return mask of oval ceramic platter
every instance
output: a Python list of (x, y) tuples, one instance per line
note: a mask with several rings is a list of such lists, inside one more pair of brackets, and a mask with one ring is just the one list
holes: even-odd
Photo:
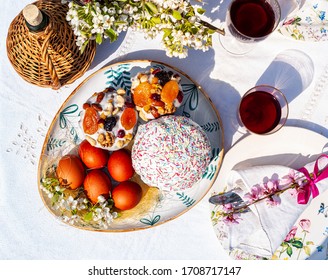
[[(235, 144), (226, 154), (219, 174), (215, 182), (211, 191), (211, 195), (224, 192), (226, 186), (225, 183), (231, 170), (270, 164), (275, 165), (282, 165), (297, 169), (307, 164), (316, 160), (319, 155), (328, 151), (328, 139), (320, 134), (306, 129), (286, 126), (274, 134), (266, 136), (250, 135)], [(328, 190), (315, 198), (297, 220), (294, 225), (293, 229), (272, 257), (274, 259), (326, 259), (328, 255)], [(216, 206), (210, 203), (211, 218), (215, 233), (231, 257), (235, 259), (259, 259), (259, 257), (246, 253), (239, 249), (230, 249), (227, 243), (226, 229), (224, 223), (220, 217), (220, 212), (221, 206)], [(303, 227), (305, 223), (309, 226), (307, 228)]]
[[(44, 203), (52, 214), (66, 223), (76, 227), (91, 230), (115, 232), (113, 231), (130, 231), (149, 228), (171, 220), (186, 212), (199, 202), (208, 192), (217, 176), (222, 160), (224, 151), (223, 146), (223, 135), (222, 124), (218, 113), (208, 96), (204, 93), (202, 89), (185, 74), (180, 71), (160, 62), (144, 60), (134, 60), (117, 63), (106, 67), (96, 72), (80, 84), (65, 101), (56, 115), (47, 134), (43, 147), (39, 165), (39, 191)], [(56, 187), (55, 169), (61, 156), (76, 151), (77, 146), (85, 139), (79, 124), (83, 104), (93, 93), (102, 91), (107, 87), (124, 88), (130, 96), (131, 80), (138, 72), (146, 71), (151, 68), (158, 68), (180, 74), (181, 84), (184, 97), (181, 105), (175, 113), (177, 115), (183, 115), (190, 118), (201, 126), (207, 134), (211, 143), (212, 153), (211, 161), (200, 181), (190, 188), (182, 191), (161, 192), (158, 188), (145, 186), (136, 174), (132, 179), (142, 184), (143, 196), (139, 204), (131, 210), (122, 211), (118, 214), (104, 211), (100, 209), (80, 207), (83, 199), (83, 186), (77, 191), (72, 191)]]
[(278, 31), (285, 36), (296, 40), (307, 41), (313, 41), (315, 42), (328, 40), (328, 0), (312, 0), (310, 1), (305, 1), (304, 5), (298, 11), (294, 13), (285, 20), (282, 26)]

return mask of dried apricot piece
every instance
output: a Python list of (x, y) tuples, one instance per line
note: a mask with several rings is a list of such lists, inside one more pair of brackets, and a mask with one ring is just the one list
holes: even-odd
[(159, 82), (159, 81), (158, 77), (154, 76), (151, 81), (151, 84), (158, 84)]
[(162, 90), (161, 97), (163, 101), (167, 104), (170, 104), (174, 102), (174, 101), (177, 97), (180, 89), (178, 84), (177, 81), (173, 80), (169, 80), (164, 86)]
[(121, 123), (123, 127), (127, 130), (128, 130), (132, 129), (135, 125), (137, 121), (136, 113), (134, 109), (132, 108), (125, 108), (121, 116)]
[(133, 100), (136, 106), (143, 107), (148, 104), (149, 104), (149, 100), (151, 93), (151, 91), (152, 87), (150, 83), (146, 82), (142, 83), (141, 83), (134, 89), (133, 94)]
[(83, 129), (86, 134), (93, 134), (97, 132), (98, 128), (98, 114), (96, 110), (92, 107), (87, 107), (89, 108), (86, 108), (84, 117), (83, 122)]

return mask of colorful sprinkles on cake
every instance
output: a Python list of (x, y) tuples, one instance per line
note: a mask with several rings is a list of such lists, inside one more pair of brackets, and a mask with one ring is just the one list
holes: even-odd
[(176, 191), (192, 187), (202, 176), (210, 162), (211, 148), (210, 143), (205, 133), (200, 126), (188, 118), (181, 116), (164, 116), (156, 120), (151, 121), (139, 127), (137, 132), (132, 150), (132, 159), (134, 168), (144, 182), (151, 186), (157, 187), (163, 190)]

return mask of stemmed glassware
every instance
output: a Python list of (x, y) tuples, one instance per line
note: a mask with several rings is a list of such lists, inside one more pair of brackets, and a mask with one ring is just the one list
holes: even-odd
[(262, 41), (268, 37), (277, 27), (281, 18), (281, 11), (280, 6), (277, 0), (233, 0), (229, 5), (226, 16), (226, 30), (225, 35), (220, 35), (220, 40), (221, 44), (225, 50), (232, 54), (241, 55), (245, 54), (252, 50), (258, 42)]

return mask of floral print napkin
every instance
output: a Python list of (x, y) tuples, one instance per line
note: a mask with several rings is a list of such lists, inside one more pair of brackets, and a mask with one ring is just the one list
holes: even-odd
[(316, 42), (321, 41), (326, 41), (328, 38), (328, 0), (313, 0), (309, 1), (305, 1), (304, 5), (298, 12), (294, 13), (289, 17), (285, 20), (282, 26), (278, 31), (283, 35), (299, 41), (312, 41)]
[[(237, 208), (231, 204), (217, 205), (214, 216), (216, 220), (214, 225), (219, 228), (222, 235), (220, 239), (223, 246), (233, 258), (239, 258), (290, 259), (303, 259), (315, 253), (323, 244), (316, 244), (312, 241), (313, 235), (310, 219), (300, 218), (302, 213), (305, 213), (313, 199), (327, 190), (328, 174), (328, 156), (323, 154), (315, 161), (298, 170), (290, 169), (284, 166), (274, 165), (255, 166), (239, 170), (232, 170), (227, 182), (227, 190), (232, 190), (241, 196), (247, 204)], [(327, 217), (327, 206), (322, 204), (319, 212), (314, 219), (321, 219)], [(325, 241), (326, 235), (316, 236), (315, 240)], [(316, 233), (320, 235), (322, 231), (317, 229)]]

